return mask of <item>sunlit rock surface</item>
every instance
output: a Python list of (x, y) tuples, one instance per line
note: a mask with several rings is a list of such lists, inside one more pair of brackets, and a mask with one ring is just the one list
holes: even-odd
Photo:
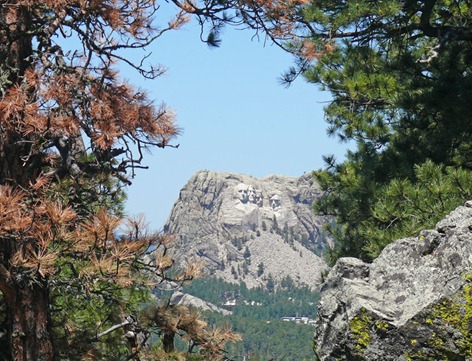
[(330, 272), (322, 287), (315, 339), (315, 346), (320, 360), (390, 360), (401, 361), (424, 360), (455, 360), (472, 361), (472, 203), (468, 202), (465, 206), (459, 207), (437, 225), (435, 230), (423, 231), (418, 237), (401, 239), (386, 247), (379, 257), (371, 265), (354, 258), (341, 258)]
[(197, 257), (205, 261), (206, 272), (231, 282), (244, 281), (250, 287), (265, 285), (270, 278), (277, 282), (288, 276), (298, 285), (307, 285), (313, 288), (320, 284), (320, 274), (327, 266), (315, 252), (320, 254), (327, 243), (322, 231), (326, 219), (313, 215), (312, 202), (322, 193), (309, 174), (299, 177), (278, 176), (274, 175), (258, 179), (252, 176), (208, 171), (200, 171), (195, 174), (183, 188), (163, 230), (177, 235), (179, 243), (176, 249), (179, 259)]
[(197, 297), (195, 297), (189, 294), (183, 293), (178, 291), (174, 292), (170, 300), (171, 304), (190, 306), (198, 309), (202, 311), (207, 311), (220, 313), (224, 315), (230, 315), (232, 312), (225, 309), (219, 307), (209, 302), (203, 300)]

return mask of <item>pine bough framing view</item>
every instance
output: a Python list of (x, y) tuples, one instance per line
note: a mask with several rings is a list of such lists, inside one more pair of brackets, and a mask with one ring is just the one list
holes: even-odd
[[(8, 360), (117, 360), (224, 359), (224, 342), (240, 339), (230, 328), (209, 326), (196, 311), (157, 299), (149, 292), (169, 280), (181, 285), (198, 275), (198, 262), (190, 263), (183, 269), (175, 269), (170, 252), (172, 237), (150, 232), (141, 219), (123, 219), (123, 185), (129, 184), (137, 167), (142, 169), (144, 149), (170, 147), (179, 132), (172, 113), (120, 79), (114, 64), (123, 63), (147, 79), (162, 75), (161, 67), (143, 67), (144, 62), (133, 63), (124, 55), (126, 51), (144, 48), (169, 31), (177, 30), (193, 17), (202, 27), (203, 41), (217, 47), (222, 25), (249, 27), (294, 55), (295, 64), (281, 79), (288, 84), (300, 75), (331, 93), (333, 101), (325, 108), (328, 133), (354, 145), (342, 164), (326, 155), (327, 168), (314, 173), (325, 194), (314, 210), (335, 218), (330, 230), (336, 243), (328, 256), (332, 262), (344, 255), (372, 261), (389, 242), (428, 227), (472, 195), (471, 114), (472, 10), (470, 1), (441, 0), (405, 1), (273, 0), (173, 1), (176, 17), (158, 25), (153, 20), (160, 3), (152, 0), (55, 0), (4, 0), (0, 5), (0, 358)], [(184, 335), (187, 352), (175, 352), (175, 336)], [(154, 260), (147, 255), (149, 248), (159, 249)]]

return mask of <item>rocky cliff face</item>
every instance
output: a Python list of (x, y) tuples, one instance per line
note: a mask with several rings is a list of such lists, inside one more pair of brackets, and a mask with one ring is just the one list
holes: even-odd
[(170, 304), (189, 306), (196, 308), (202, 311), (207, 311), (219, 313), (225, 315), (229, 315), (233, 313), (225, 309), (219, 307), (209, 302), (203, 300), (197, 297), (179, 291), (175, 291), (172, 295), (170, 299)]
[(472, 202), (467, 202), (465, 206), (458, 208), (436, 226), (435, 230), (423, 231), (418, 237), (399, 240), (385, 248), (379, 257), (370, 265), (353, 258), (341, 258), (331, 271), (322, 287), (316, 331), (314, 340), (318, 358), (322, 360), (370, 360), (374, 361), (451, 360), (472, 361)]
[(314, 252), (320, 252), (327, 242), (323, 235), (322, 226), (325, 220), (314, 216), (311, 205), (321, 192), (309, 174), (299, 178), (274, 175), (259, 179), (250, 176), (208, 171), (200, 171), (195, 174), (183, 188), (166, 224), (164, 230), (178, 236), (177, 257), (181, 259), (198, 257), (205, 261), (207, 273), (220, 277), (230, 282), (244, 281), (250, 287), (265, 285), (270, 278), (277, 282), (288, 276), (298, 285), (307, 285), (313, 288), (320, 284), (320, 272), (326, 268), (325, 263)]

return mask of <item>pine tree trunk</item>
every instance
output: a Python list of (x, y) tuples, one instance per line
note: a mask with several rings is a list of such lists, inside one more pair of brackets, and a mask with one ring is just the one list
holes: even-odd
[(54, 353), (50, 329), (51, 325), (49, 314), (49, 294), (46, 280), (42, 279), (39, 274), (34, 275), (22, 273), (22, 270), (8, 269), (9, 257), (12, 253), (8, 246), (9, 241), (4, 243), (1, 249), (3, 258), (0, 264), (0, 288), (6, 308), (6, 319), (8, 350), (6, 353), (11, 355), (11, 361), (53, 361)]
[(166, 353), (170, 353), (174, 351), (174, 338), (175, 336), (174, 332), (170, 331), (165, 331), (162, 338), (163, 348)]
[[(54, 356), (51, 332), (50, 333), (49, 298), (47, 280), (31, 270), (26, 271), (12, 265), (11, 259), (20, 245), (14, 240), (2, 239), (0, 245), (0, 288), (5, 302), (9, 353), (13, 361), (52, 361)], [(12, 0), (7, 2), (0, 7), (0, 53), (5, 68), (1, 71), (7, 71), (9, 84), (13, 86), (20, 83), (25, 71), (31, 66), (32, 44), (31, 29), (33, 25), (31, 17), (31, 8), (16, 0)], [(27, 188), (30, 182), (34, 180), (40, 169), (35, 169), (34, 165), (21, 163), (22, 156), (28, 155), (29, 150), (17, 142), (25, 135), (9, 133), (2, 129), (2, 142), (0, 146), (0, 184), (9, 184)]]
[(5, 296), (7, 308), (7, 318), (9, 327), (8, 334), (10, 345), (10, 350), (13, 361), (52, 361), (54, 356), (53, 348), (50, 330), (48, 291), (46, 282), (42, 281), (33, 281), (27, 277), (23, 278), (18, 274), (18, 280), (11, 289), (11, 293)]

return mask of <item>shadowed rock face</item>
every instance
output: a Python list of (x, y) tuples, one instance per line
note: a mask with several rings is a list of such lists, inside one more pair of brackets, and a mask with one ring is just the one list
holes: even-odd
[(472, 273), (472, 202), (467, 202), (465, 206), (459, 207), (438, 224), (435, 230), (423, 231), (418, 237), (402, 239), (390, 244), (371, 265), (354, 258), (341, 258), (332, 269), (322, 287), (316, 331), (314, 340), (319, 360), (391, 360), (399, 361), (422, 360), (472, 360), (472, 287), (470, 281)]
[[(319, 284), (320, 272), (327, 266), (314, 252), (320, 252), (326, 244), (326, 239), (322, 235), (322, 226), (326, 219), (313, 215), (312, 204), (321, 192), (309, 174), (302, 177), (270, 176), (258, 179), (250, 176), (208, 171), (200, 171), (195, 174), (183, 188), (164, 228), (165, 231), (177, 235), (180, 244), (176, 247), (177, 256), (181, 258), (201, 257), (205, 262), (207, 272), (231, 282), (242, 280), (252, 287), (265, 284), (270, 275), (276, 282), (288, 275), (298, 284), (305, 284), (314, 288)], [(261, 262), (264, 268), (261, 274)]]

